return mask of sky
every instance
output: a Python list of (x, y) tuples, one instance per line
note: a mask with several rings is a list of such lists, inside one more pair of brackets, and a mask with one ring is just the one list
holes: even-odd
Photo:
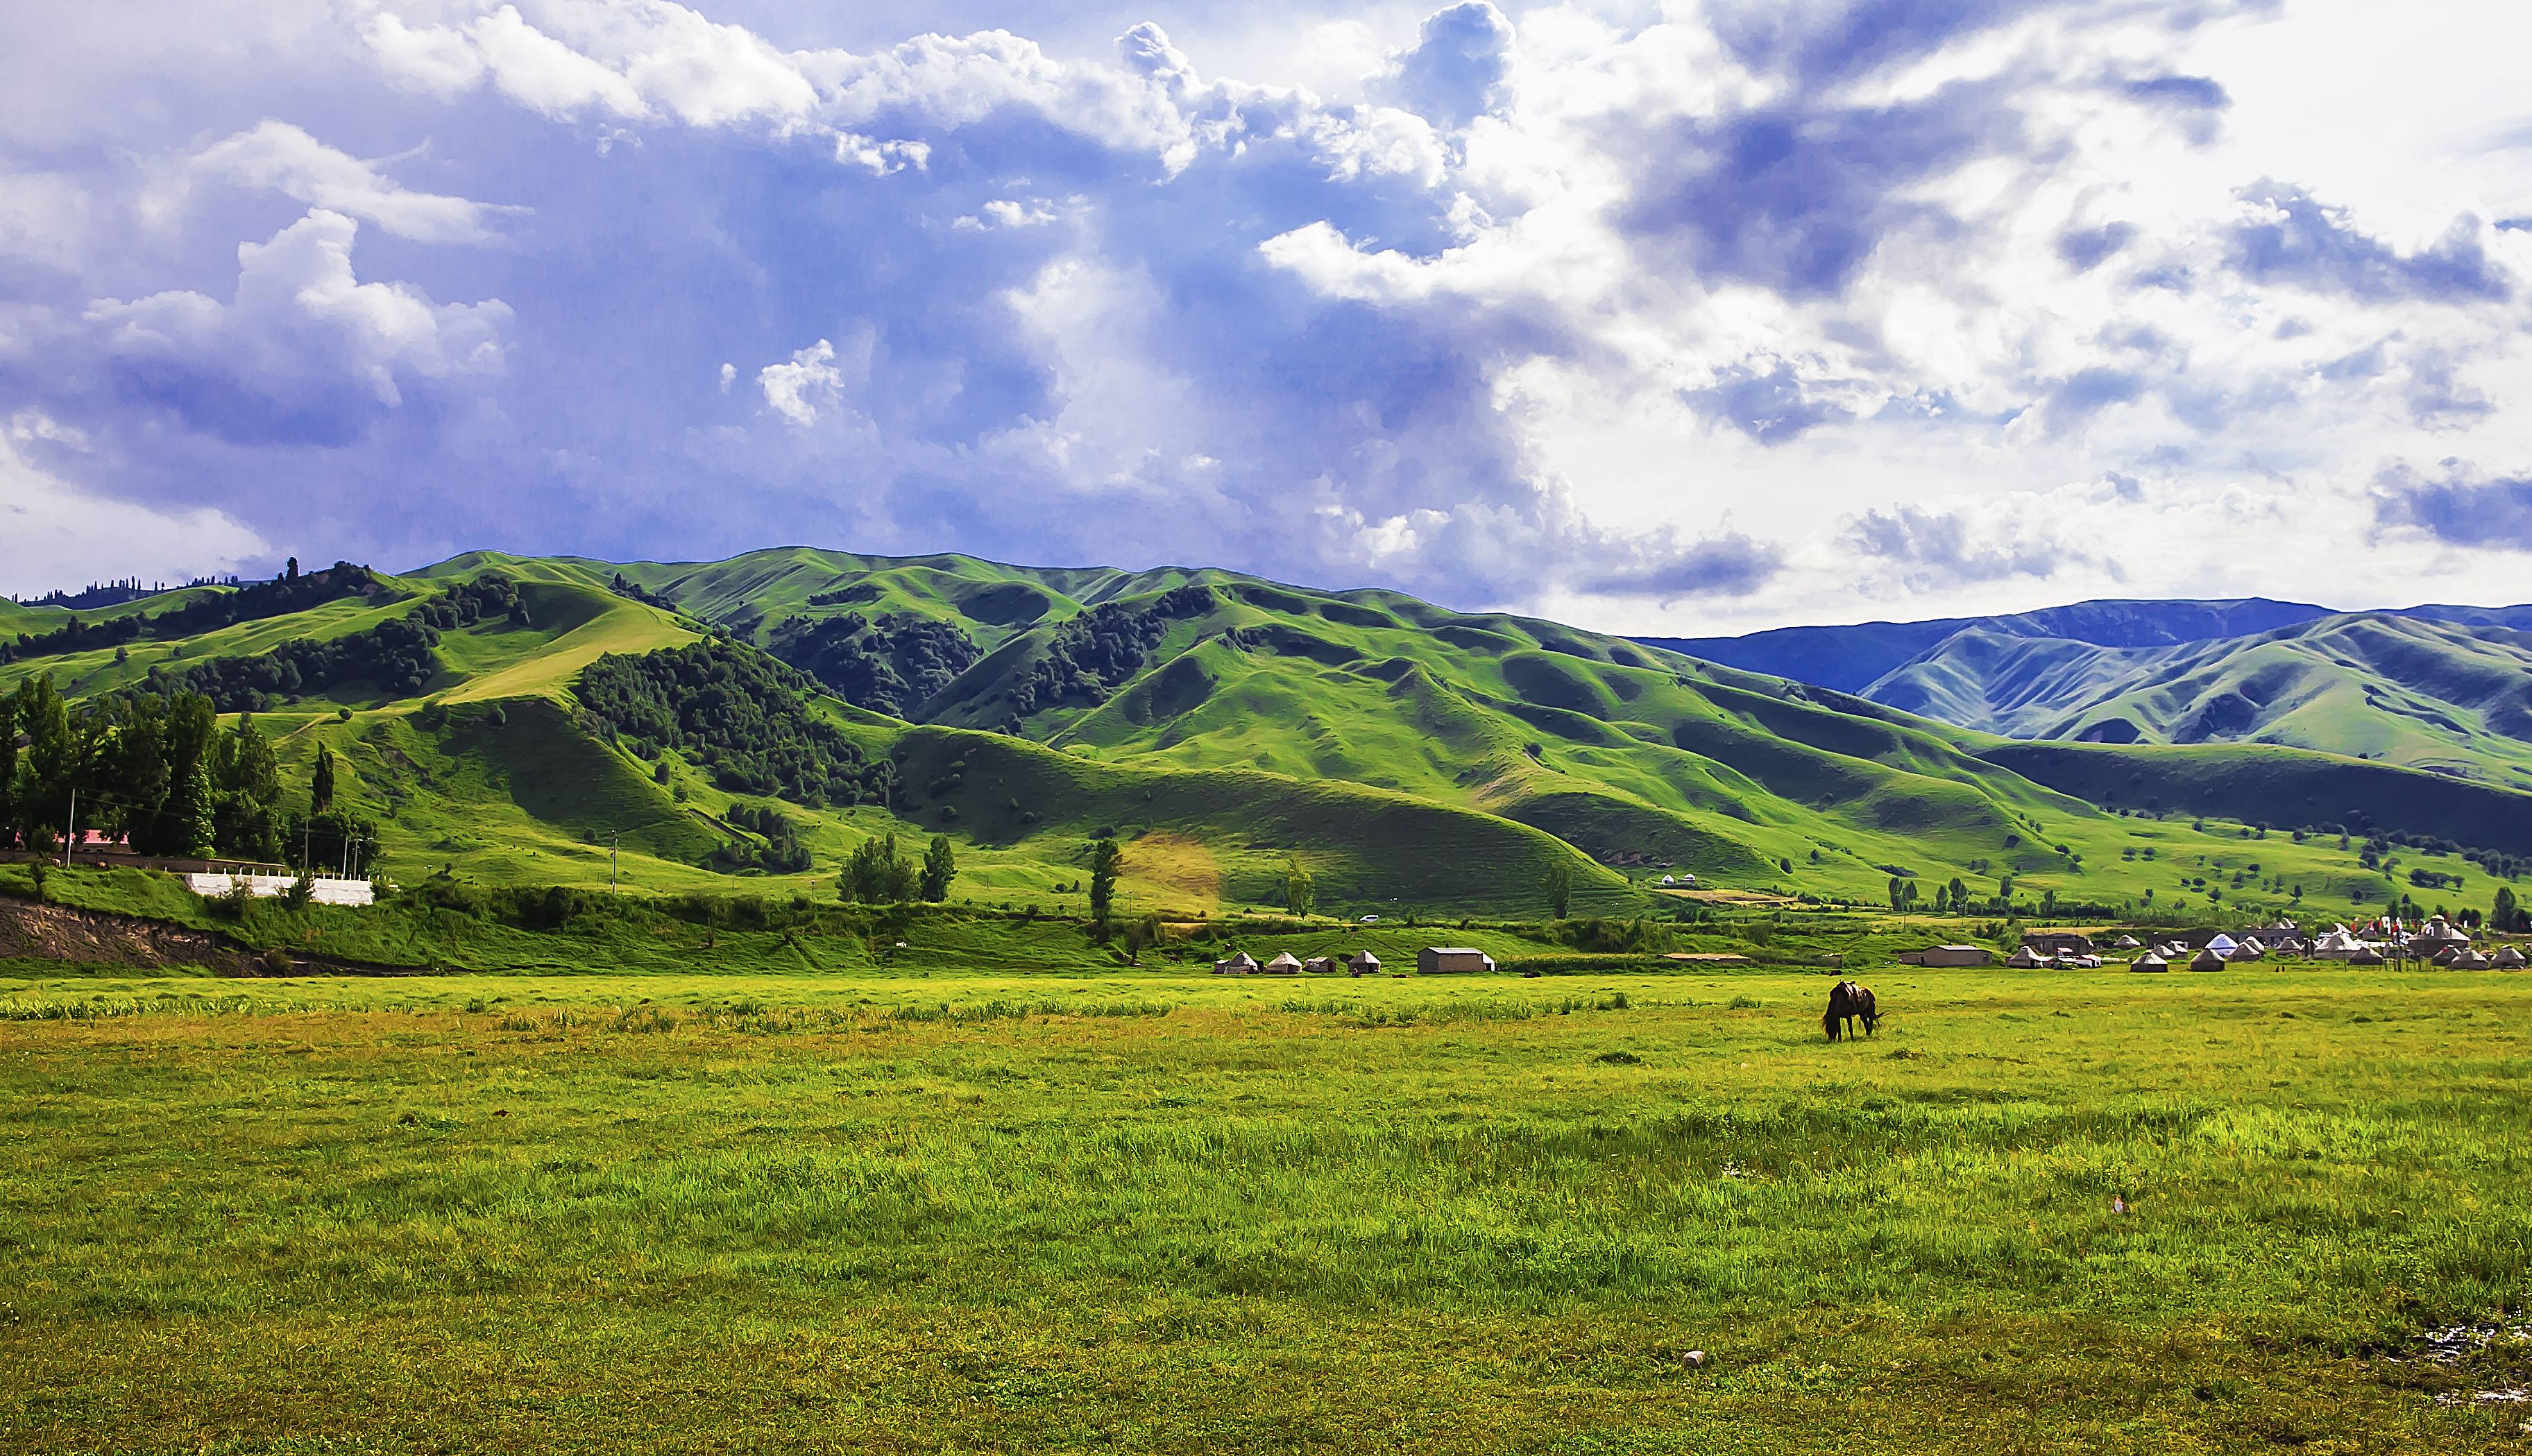
[(1261, 6), (1210, 0), (136, 0), (107, 7), (0, 7), (0, 592), (275, 569), (285, 556), (407, 569), (474, 548), (689, 561), (782, 543), (1065, 565), (1215, 565), (1319, 587), (1394, 587), (1460, 608), (1513, 608), (1613, 631), (1705, 636), (1798, 623), (2008, 611), (2089, 597), (2273, 595), (2344, 607), (2532, 599), (2532, 97), (2518, 84), (2532, 9), (2455, 0), (1722, 0)]

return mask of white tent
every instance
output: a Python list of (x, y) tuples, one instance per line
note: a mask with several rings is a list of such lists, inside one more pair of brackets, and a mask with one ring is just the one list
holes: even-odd
[(2497, 968), (2505, 969), (2521, 969), (2527, 965), (2527, 958), (2521, 949), (2512, 945), (2507, 945), (2496, 952), (2492, 958), (2492, 965)]
[(2141, 942), (2132, 935), (2122, 935), (2115, 944), (2117, 949), (2132, 950), (2140, 948)]
[(2206, 949), (2214, 952), (2220, 956), (2228, 955), (2238, 948), (2238, 942), (2228, 935), (2219, 931), (2210, 938), (2206, 943)]
[(2230, 959), (2241, 961), (2255, 961), (2261, 959), (2266, 952), (2265, 948), (2256, 936), (2246, 937)]
[(1258, 973), (1258, 963), (1244, 952), (1237, 952), (1232, 957), (1216, 961), (1214, 975), (1248, 975)]
[(1274, 975), (1296, 975), (1301, 973), (1302, 967), (1298, 958), (1288, 951), (1277, 955), (1267, 962), (1264, 967), (1265, 974)]
[(2028, 946), (2018, 948), (2004, 963), (2009, 967), (2020, 969), (2036, 969), (2047, 964)]
[(2200, 950), (2188, 963), (2188, 969), (2194, 972), (2209, 972), (2220, 970), (2225, 966), (2225, 959), (2218, 954), (2211, 942), (2209, 947)]
[(2157, 951), (2149, 950), (2131, 961), (2129, 968), (2130, 972), (2155, 973), (2168, 973), (2170, 963)]

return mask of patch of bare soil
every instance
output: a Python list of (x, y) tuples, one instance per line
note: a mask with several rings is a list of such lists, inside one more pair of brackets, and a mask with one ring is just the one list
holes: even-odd
[(198, 968), (226, 977), (344, 974), (364, 975), (413, 974), (413, 968), (384, 967), (322, 956), (298, 955), (241, 947), (214, 933), (151, 920), (0, 896), (0, 958), (18, 958), (150, 970)]

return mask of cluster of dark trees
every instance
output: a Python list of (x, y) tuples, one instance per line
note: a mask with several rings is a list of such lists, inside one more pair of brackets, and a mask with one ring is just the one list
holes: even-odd
[[(2362, 853), (2371, 860), (2380, 860), (2396, 846), (2432, 854), (2452, 855), (2480, 866), (2493, 875), (2513, 880), (2532, 868), (2532, 858), (2501, 851), (2473, 848), (2445, 837), (2420, 831), (2399, 830), (2380, 831), (2369, 828), (2359, 813), (2346, 822), (2331, 822), (2293, 831), (2296, 843), (2312, 837), (2337, 836), (2341, 850), (2349, 847), (2355, 836), (2363, 836)], [(2260, 837), (2266, 837), (2266, 826), (2260, 826)]]
[(762, 844), (746, 841), (722, 846), (712, 858), (712, 868), (728, 872), (758, 871), (775, 874), (802, 873), (811, 868), (811, 854), (799, 838), (798, 825), (774, 804), (740, 802), (732, 805), (726, 816), (731, 825), (762, 837)]
[(452, 631), (501, 619), (516, 625), (530, 625), (530, 614), (513, 582), (497, 574), (487, 572), (471, 582), (451, 586), (412, 614), (415, 621), (440, 631)]
[(436, 650), (441, 633), (501, 621), (526, 625), (530, 614), (513, 582), (489, 572), (473, 581), (446, 588), (407, 616), (384, 621), (368, 630), (325, 641), (293, 639), (257, 655), (215, 658), (177, 669), (155, 663), (137, 686), (141, 691), (163, 697), (191, 692), (208, 698), (222, 713), (262, 711), (304, 695), (326, 692), (348, 684), (369, 683), (395, 698), (419, 693), (442, 670)]
[(788, 617), (774, 629), (768, 650), (780, 659), (808, 673), (849, 703), (904, 718), (970, 667), (981, 654), (972, 640), (952, 623), (893, 612), (872, 621), (856, 612), (828, 618)]
[(340, 597), (363, 594), (379, 585), (370, 569), (341, 562), (323, 571), (302, 576), (294, 557), (283, 574), (271, 581), (242, 586), (231, 591), (208, 595), (154, 614), (126, 616), (90, 624), (74, 617), (50, 634), (20, 634), (13, 643), (0, 643), (0, 662), (119, 646), (146, 638), (164, 641), (197, 635), (239, 623), (301, 611)]
[(335, 809), (335, 765), (329, 750), (320, 750), (307, 812), (286, 808), (277, 757), (251, 715), (222, 730), (211, 700), (200, 694), (118, 694), (72, 705), (60, 698), (48, 674), (27, 679), (0, 706), (0, 842), (49, 852), (63, 833), (95, 833), (141, 854), (179, 858), (214, 855), (255, 861), (297, 863), (303, 854), (320, 868), (340, 865), (374, 842), (375, 827)]
[(575, 693), (598, 729), (649, 760), (671, 749), (708, 769), (720, 787), (734, 792), (784, 798), (810, 807), (890, 802), (894, 784), (892, 765), (867, 759), (857, 745), (808, 707), (818, 688), (810, 678), (754, 648), (716, 638), (662, 651), (602, 656), (585, 670)]
[(371, 682), (393, 697), (419, 693), (440, 671), (437, 629), (408, 616), (384, 621), (373, 629), (322, 642), (303, 638), (286, 642), (259, 655), (217, 658), (173, 670), (156, 663), (137, 686), (143, 692), (156, 696), (199, 695), (210, 700), (221, 712), (250, 712), (273, 706), (291, 698), (352, 683)]
[(673, 612), (679, 610), (673, 602), (632, 581), (619, 572), (613, 575), (609, 583), (609, 589), (616, 594), (658, 608)]
[[(10, 599), (17, 605), (38, 607), (58, 607), (81, 610), (118, 605), (168, 590), (163, 583), (145, 587), (138, 577), (107, 583), (92, 583), (78, 592), (56, 589), (33, 599), (19, 598), (13, 593)], [(202, 581), (188, 585), (207, 585)]]
[(1077, 700), (1097, 705), (1143, 667), (1149, 652), (1162, 641), (1172, 620), (1210, 611), (1217, 601), (1210, 588), (1189, 584), (1159, 595), (1146, 604), (1116, 602), (1101, 604), (1062, 624), (1053, 635), (1044, 656), (1029, 665), (1006, 693), (1016, 713), (1022, 716)]
[(933, 836), (919, 865), (899, 857), (893, 831), (861, 842), (848, 858), (838, 879), (838, 894), (844, 901), (868, 904), (893, 904), (914, 901), (938, 902), (946, 899), (955, 872), (954, 851), (946, 836)]

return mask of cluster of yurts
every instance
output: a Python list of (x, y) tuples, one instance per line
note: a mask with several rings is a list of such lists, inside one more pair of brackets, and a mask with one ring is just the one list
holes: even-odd
[(1366, 949), (1341, 959), (1329, 956), (1316, 956), (1304, 961), (1287, 952), (1279, 954), (1262, 965), (1242, 951), (1215, 962), (1214, 975), (1264, 975), (1335, 974), (1341, 971), (1353, 976), (1377, 975), (1383, 963)]
[[(2166, 972), (2178, 964), (2192, 971), (2216, 971), (2228, 965), (2283, 956), (2373, 966), (2408, 959), (2456, 970), (2522, 969), (2528, 964), (2522, 949), (2506, 944), (2491, 955), (2475, 949), (2468, 934), (2438, 916), (2412, 931), (2396, 931), (2376, 939), (2367, 939), (2340, 924), (2307, 940), (2293, 923), (2284, 921), (2237, 939), (2219, 931), (2194, 947), (2181, 939), (2148, 946), (2130, 934), (2115, 941), (2115, 950), (2136, 952), (2128, 967), (2135, 972)], [(2097, 955), (2043, 956), (2027, 943), (2005, 963), (2018, 968), (2101, 965)]]

